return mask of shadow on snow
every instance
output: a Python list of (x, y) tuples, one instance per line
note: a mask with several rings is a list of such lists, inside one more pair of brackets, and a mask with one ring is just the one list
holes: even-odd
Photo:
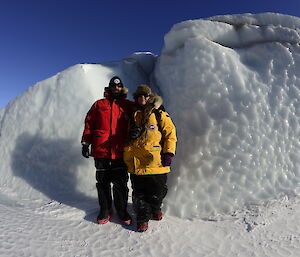
[(28, 133), (23, 133), (17, 138), (15, 148), (12, 155), (12, 168), (15, 175), (23, 179), (35, 189), (39, 191), (51, 199), (56, 201), (82, 210), (86, 212), (86, 216), (85, 219), (91, 221), (95, 220), (96, 213), (90, 214), (91, 210), (95, 212), (95, 208), (99, 207), (97, 199), (86, 195), (76, 189), (78, 182), (76, 176), (77, 169), (82, 163), (84, 161), (81, 155), (79, 144), (75, 145), (76, 141), (65, 139), (48, 139), (38, 135), (31, 135)]

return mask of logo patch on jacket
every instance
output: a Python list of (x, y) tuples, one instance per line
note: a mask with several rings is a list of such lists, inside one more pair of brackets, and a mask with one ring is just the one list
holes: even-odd
[(156, 125), (152, 124), (146, 127), (148, 130), (154, 131), (156, 129)]

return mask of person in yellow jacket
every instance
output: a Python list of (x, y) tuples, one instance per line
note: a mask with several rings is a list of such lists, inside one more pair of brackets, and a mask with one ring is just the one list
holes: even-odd
[(176, 148), (176, 129), (169, 115), (162, 106), (162, 98), (152, 92), (151, 88), (146, 85), (140, 85), (133, 95), (135, 100), (135, 107), (130, 120), (129, 137), (129, 141), (124, 150), (124, 160), (127, 166), (131, 181), (133, 192), (133, 203), (136, 214), (137, 222), (137, 232), (145, 232), (148, 228), (148, 223), (150, 219), (161, 220), (163, 215), (161, 208), (162, 202), (167, 193), (167, 173), (171, 172), (170, 167)]

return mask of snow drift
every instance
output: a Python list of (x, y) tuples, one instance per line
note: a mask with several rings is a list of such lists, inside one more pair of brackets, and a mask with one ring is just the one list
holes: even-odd
[(300, 46), (300, 19), (278, 14), (267, 13), (258, 15), (249, 14), (221, 16), (177, 23), (165, 37), (165, 45), (158, 59), (150, 53), (137, 53), (121, 61), (107, 64), (79, 64), (35, 85), (0, 111), (0, 160), (0, 185), (3, 199), (9, 198), (17, 202), (33, 201), (37, 199), (53, 199), (76, 207), (76, 202), (96, 199), (93, 160), (81, 158), (80, 140), (85, 115), (92, 103), (102, 96), (104, 87), (112, 76), (119, 75), (132, 93), (139, 83), (150, 83), (165, 98), (165, 105), (178, 129), (178, 149), (169, 178), (169, 193), (164, 206), (170, 214), (182, 217), (207, 217), (221, 213), (229, 213), (250, 204), (255, 204), (287, 194), (296, 194), (300, 180), (300, 133), (299, 129), (300, 109)]

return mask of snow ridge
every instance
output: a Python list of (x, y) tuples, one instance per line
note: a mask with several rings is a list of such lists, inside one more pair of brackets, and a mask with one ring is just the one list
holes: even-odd
[(166, 34), (164, 39), (165, 43), (162, 53), (172, 55), (178, 48), (182, 48), (184, 43), (195, 38), (203, 38), (229, 48), (242, 48), (264, 43), (282, 43), (296, 44), (300, 43), (300, 26), (298, 18), (285, 15), (268, 13), (254, 15), (250, 14), (240, 15), (216, 16), (205, 19), (184, 21), (184, 22), (174, 25), (170, 32)]

